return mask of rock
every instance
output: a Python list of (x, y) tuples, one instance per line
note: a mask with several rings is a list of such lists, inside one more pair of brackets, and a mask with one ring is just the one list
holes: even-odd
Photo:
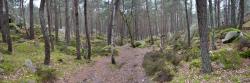
[(25, 66), (33, 72), (36, 72), (37, 71), (36, 67), (35, 67), (30, 59), (26, 59), (25, 62)]
[(223, 44), (230, 43), (238, 37), (239, 37), (241, 32), (231, 31), (232, 32), (228, 32), (224, 38), (223, 40), (222, 38), (222, 42), (225, 43)]
[(0, 74), (3, 74), (4, 73), (4, 69), (0, 68)]

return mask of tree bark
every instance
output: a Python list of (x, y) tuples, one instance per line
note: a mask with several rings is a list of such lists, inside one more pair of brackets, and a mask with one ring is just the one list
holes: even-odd
[(245, 11), (244, 5), (245, 1), (244, 0), (240, 0), (240, 2), (239, 7), (240, 5), (239, 12), (239, 28), (241, 31), (244, 21), (244, 9)]
[[(58, 41), (59, 41), (58, 36), (59, 28), (58, 15), (59, 13), (60, 14), (59, 10), (59, 6), (55, 4), (59, 4), (57, 3), (60, 1), (56, 0), (55, 1), (54, 5), (55, 3), (54, 7), (55, 17), (55, 40)], [(61, 15), (59, 15), (59, 16), (60, 16)]]
[(49, 34), (50, 39), (49, 37), (50, 41), (51, 50), (54, 50), (54, 46), (52, 32), (52, 23), (51, 19), (52, 21), (51, 16), (51, 7), (50, 9), (52, 2), (51, 4), (51, 0), (47, 0), (46, 5), (47, 10), (46, 8), (47, 12), (47, 18), (48, 22), (47, 20), (48, 24), (48, 28)]
[(35, 38), (34, 29), (34, 22), (33, 11), (34, 5), (33, 4), (33, 0), (30, 0), (29, 6), (30, 8), (30, 38), (31, 40)]
[(235, 27), (236, 27), (236, 11), (235, 13), (236, 7), (236, 0), (231, 0), (231, 18), (232, 26)]
[(89, 33), (88, 26), (87, 13), (88, 15), (87, 10), (87, 0), (85, 0), (84, 3), (84, 15), (85, 19), (84, 17), (85, 21), (85, 27), (86, 41), (88, 46), (88, 50), (87, 59), (89, 59), (90, 61), (91, 57), (91, 46)]
[(150, 39), (150, 44), (153, 45), (154, 43), (153, 37), (152, 28), (150, 16), (149, 8), (149, 4), (148, 0), (146, 0), (146, 9), (148, 21), (149, 25), (149, 29)]
[(12, 53), (13, 49), (12, 48), (12, 43), (10, 34), (9, 23), (9, 15), (8, 4), (7, 0), (1, 0), (0, 3), (0, 9), (1, 7), (0, 11), (0, 15), (2, 19), (0, 19), (0, 26), (3, 32), (2, 31), (2, 35), (3, 33), (6, 39), (6, 42), (8, 46), (8, 52)]
[(191, 45), (190, 31), (189, 17), (188, 12), (187, 4), (187, 0), (185, 0), (185, 5), (186, 19), (187, 25), (188, 39), (188, 47), (192, 46)]
[(41, 31), (43, 34), (43, 36), (45, 44), (45, 56), (44, 63), (45, 65), (49, 65), (50, 63), (50, 41), (48, 33), (48, 28), (46, 28), (45, 17), (44, 19), (45, 15), (44, 14), (45, 0), (41, 0), (39, 11), (40, 17)]
[(68, 46), (70, 41), (70, 31), (69, 22), (70, 22), (69, 19), (70, 21), (69, 17), (69, 13), (68, 0), (65, 0), (65, 17), (66, 15), (65, 22), (65, 36), (66, 46)]
[(81, 45), (80, 40), (80, 31), (79, 27), (80, 29), (79, 24), (79, 19), (78, 6), (78, 2), (79, 4), (78, 0), (74, 0), (74, 8), (75, 18), (75, 22), (76, 26), (75, 29), (76, 43), (76, 47), (77, 53), (76, 51), (77, 59), (80, 60), (81, 59), (80, 48)]
[(207, 17), (207, 0), (196, 0), (198, 21), (199, 32), (200, 38), (201, 55), (202, 62), (202, 66), (201, 71), (204, 73), (208, 73), (212, 72), (211, 62), (208, 50), (208, 32)]
[(214, 25), (213, 13), (212, 0), (209, 0), (209, 5), (210, 19), (210, 26), (212, 30), (212, 36), (211, 41), (212, 39), (211, 46), (214, 51), (215, 50), (217, 49), (215, 43), (215, 38)]

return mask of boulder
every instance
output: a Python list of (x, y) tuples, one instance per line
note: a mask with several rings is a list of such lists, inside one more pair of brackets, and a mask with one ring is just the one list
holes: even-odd
[(234, 40), (240, 36), (241, 32), (237, 31), (230, 31), (232, 32), (228, 32), (224, 38), (223, 40), (222, 38), (222, 42), (225, 43), (223, 44), (230, 43)]
[(37, 71), (36, 67), (35, 67), (30, 59), (26, 59), (25, 62), (25, 66), (30, 70), (33, 72), (36, 72)]

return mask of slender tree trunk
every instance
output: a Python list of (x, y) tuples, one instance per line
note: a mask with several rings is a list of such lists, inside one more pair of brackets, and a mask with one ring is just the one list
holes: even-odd
[(149, 25), (149, 29), (150, 39), (150, 44), (153, 45), (154, 43), (153, 37), (152, 28), (150, 16), (149, 8), (149, 4), (148, 0), (146, 0), (146, 8), (148, 21)]
[(212, 39), (211, 37), (212, 43), (211, 41), (212, 46), (211, 44), (213, 50), (216, 50), (217, 49), (215, 43), (215, 38), (214, 25), (213, 13), (212, 0), (209, 0), (209, 4), (210, 18), (210, 26), (212, 30)]
[(4, 34), (5, 38), (6, 38), (6, 42), (8, 46), (8, 51), (10, 52), (14, 51), (12, 49), (12, 43), (10, 34), (9, 23), (9, 13), (8, 4), (7, 0), (0, 0), (0, 19), (1, 17), (0, 22), (0, 27), (1, 27), (3, 32), (1, 33)]
[(65, 0), (65, 17), (66, 15), (65, 22), (65, 36), (66, 46), (68, 46), (70, 41), (70, 28), (69, 24), (70, 20), (69, 17), (69, 13), (68, 0)]
[(190, 31), (189, 17), (188, 12), (187, 4), (187, 0), (185, 0), (185, 5), (186, 19), (187, 25), (188, 39), (188, 47), (192, 46), (191, 45)]
[[(59, 10), (59, 6), (55, 4), (59, 4), (57, 3), (60, 1), (56, 0), (55, 1), (54, 5), (55, 3), (54, 7), (55, 17), (55, 40), (58, 41), (59, 41), (58, 36), (59, 28), (58, 15), (59, 13), (60, 14)], [(60, 16), (61, 15), (59, 15), (59, 16)]]
[(45, 56), (44, 63), (45, 65), (49, 65), (50, 63), (50, 41), (48, 33), (48, 30), (45, 25), (46, 25), (45, 20), (44, 10), (45, 4), (45, 0), (41, 0), (41, 2), (39, 10), (40, 17), (41, 31), (43, 34), (43, 36), (45, 44)]
[(50, 41), (50, 45), (52, 50), (54, 50), (54, 46), (52, 32), (52, 24), (51, 19), (52, 21), (51, 16), (51, 7), (50, 9), (52, 2), (51, 4), (51, 0), (47, 0), (46, 4), (47, 12), (48, 28), (49, 30), (49, 35), (50, 39), (49, 37)]
[(239, 7), (240, 5), (239, 12), (239, 28), (241, 31), (244, 21), (244, 9), (245, 11), (244, 5), (245, 1), (244, 0), (240, 0), (240, 2)]
[(208, 73), (212, 72), (211, 62), (208, 50), (208, 33), (209, 29), (208, 31), (207, 18), (207, 0), (196, 0), (198, 21), (199, 32), (200, 38), (201, 55), (202, 63), (202, 67), (201, 69), (203, 73)]
[[(5, 33), (5, 26), (3, 26), (4, 24), (3, 25), (4, 19), (0, 19), (1, 23), (0, 25), (0, 29), (2, 34), (2, 38), (3, 42), (7, 43), (5, 42), (7, 42), (7, 37)], [(0, 5), (0, 10), (1, 18), (2, 18), (6, 17), (4, 15), (4, 0), (1, 0)]]
[(29, 6), (30, 4), (29, 8), (30, 6), (30, 39), (34, 39), (35, 38), (34, 29), (34, 21), (33, 17), (34, 19), (33, 15), (33, 11), (34, 5), (33, 4), (33, 0), (30, 0)]
[(236, 27), (236, 11), (235, 13), (236, 7), (236, 0), (231, 0), (231, 18), (232, 26), (235, 27)]
[(79, 61), (81, 59), (80, 48), (81, 44), (80, 43), (80, 34), (79, 29), (80, 31), (79, 27), (80, 29), (79, 24), (79, 20), (78, 7), (78, 0), (74, 0), (73, 4), (74, 2), (74, 9), (75, 17), (75, 21), (76, 27), (75, 28), (76, 42), (76, 46), (77, 54), (76, 52), (77, 58)]
[(84, 15), (85, 19), (85, 28), (86, 36), (86, 40), (88, 47), (88, 53), (87, 56), (88, 54), (87, 59), (89, 59), (90, 61), (91, 57), (91, 46), (89, 32), (88, 28), (88, 24), (87, 13), (88, 15), (87, 10), (87, 0), (85, 0), (84, 5), (84, 13), (85, 17)]
[(217, 20), (217, 27), (220, 27), (220, 4), (221, 0), (217, 0), (217, 17), (218, 15)]

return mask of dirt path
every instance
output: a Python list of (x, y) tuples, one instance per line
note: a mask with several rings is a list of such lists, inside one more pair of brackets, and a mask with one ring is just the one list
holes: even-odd
[(116, 66), (110, 64), (110, 56), (106, 57), (103, 58), (95, 62), (94, 65), (90, 65), (82, 69), (78, 73), (71, 75), (73, 76), (69, 76), (63, 77), (65, 78), (56, 82), (59, 83), (149, 83), (149, 81), (146, 76), (143, 68), (142, 65), (143, 60), (145, 53), (149, 52), (151, 50), (148, 48), (131, 48), (128, 46), (123, 46), (119, 48), (119, 56), (117, 56), (115, 57), (117, 64)]

